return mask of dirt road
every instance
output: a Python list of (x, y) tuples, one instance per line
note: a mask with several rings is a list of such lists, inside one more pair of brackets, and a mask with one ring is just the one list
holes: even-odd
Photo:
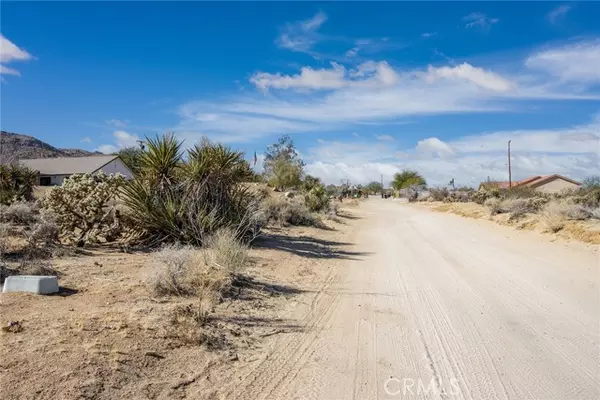
[(600, 336), (599, 261), (597, 249), (589, 246), (550, 241), (550, 237), (422, 209), (390, 200), (370, 199), (358, 211), (362, 219), (354, 236), (353, 256), (344, 260), (313, 297), (310, 313), (300, 322), (303, 329), (299, 332), (280, 335), (273, 351), (236, 382), (230, 397), (238, 399), (382, 399), (419, 398), (514, 399), (596, 399), (600, 397)]

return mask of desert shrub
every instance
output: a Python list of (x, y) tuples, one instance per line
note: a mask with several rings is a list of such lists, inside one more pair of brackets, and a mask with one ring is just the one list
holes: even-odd
[(136, 179), (126, 184), (123, 189), (123, 201), (130, 209), (130, 216), (134, 224), (137, 239), (151, 245), (166, 241), (188, 244), (201, 245), (204, 238), (222, 228), (231, 228), (238, 233), (239, 237), (255, 236), (257, 227), (256, 220), (257, 200), (242, 183), (252, 174), (242, 152), (234, 151), (225, 146), (205, 140), (188, 151), (185, 159), (181, 151), (181, 144), (171, 135), (165, 136), (146, 140), (147, 146), (140, 159), (140, 171)]
[(501, 189), (502, 197), (509, 198), (519, 198), (521, 199), (534, 197), (543, 195), (539, 192), (537, 192), (534, 188), (524, 185), (513, 187), (509, 189)]
[(328, 195), (324, 186), (320, 184), (318, 184), (311, 189), (305, 196), (305, 203), (309, 210), (313, 212), (320, 212), (328, 209), (329, 207), (330, 199)]
[(337, 223), (342, 223), (342, 221), (339, 217), (339, 203), (335, 202), (330, 202), (328, 211), (325, 215), (326, 218)]
[(96, 175), (86, 174), (74, 174), (60, 186), (53, 187), (39, 200), (40, 206), (47, 212), (52, 212), (56, 217), (56, 223), (67, 240), (72, 240), (79, 246), (94, 240), (100, 235), (103, 229), (114, 220), (115, 212), (115, 207), (110, 205), (118, 194), (119, 188), (123, 186), (125, 179), (121, 174), (107, 175), (101, 173)]
[(306, 175), (302, 181), (301, 186), (301, 190), (305, 193), (309, 193), (312, 189), (322, 185), (320, 179), (316, 177), (314, 177), (310, 175)]
[(60, 231), (58, 226), (55, 221), (41, 220), (32, 226), (30, 230), (25, 233), (26, 235), (27, 241), (30, 246), (35, 248), (40, 246), (44, 247), (48, 247), (57, 244), (59, 241), (59, 233)]
[(565, 217), (570, 220), (585, 220), (591, 218), (592, 214), (592, 210), (580, 204), (566, 203), (564, 209)]
[(590, 217), (596, 219), (600, 219), (600, 207), (596, 207), (598, 208), (591, 209), (590, 212)]
[(507, 199), (502, 201), (501, 208), (505, 210), (510, 213), (510, 219), (512, 220), (519, 219), (527, 213), (535, 211), (529, 201), (525, 199), (519, 198), (512, 199)]
[(507, 211), (503, 208), (502, 200), (498, 198), (492, 197), (493, 198), (488, 198), (484, 203), (485, 206), (488, 207), (492, 216), (502, 213)]
[(35, 204), (36, 203), (32, 203), (23, 201), (16, 201), (11, 204), (3, 209), (0, 217), (4, 222), (8, 222), (12, 223), (25, 225), (30, 224), (36, 220), (38, 216), (38, 210)]
[(318, 215), (312, 212), (302, 203), (294, 199), (287, 200), (282, 198), (277, 198), (273, 197), (265, 200), (261, 204), (261, 214), (264, 221), (265, 225), (270, 221), (274, 221), (282, 225), (311, 226), (322, 227), (322, 222)]
[(590, 176), (584, 179), (582, 183), (582, 188), (585, 189), (600, 189), (600, 175), (596, 175), (594, 176)]
[(158, 251), (154, 253), (154, 258), (155, 268), (153, 272), (149, 277), (148, 282), (155, 295), (188, 295), (193, 293), (194, 289), (192, 275), (194, 272), (194, 263), (196, 260), (197, 250), (190, 246), (183, 246), (176, 244), (171, 244), (163, 247)]
[(208, 257), (205, 261), (208, 265), (214, 265), (223, 269), (231, 274), (237, 274), (241, 268), (247, 264), (248, 258), (248, 246), (244, 243), (240, 242), (237, 238), (236, 232), (230, 229), (221, 229), (207, 239), (204, 244), (203, 254), (205, 258)]
[(164, 246), (154, 254), (154, 268), (148, 280), (149, 287), (155, 295), (200, 296), (216, 300), (224, 296), (229, 290), (233, 279), (248, 262), (248, 246), (238, 240), (236, 232), (229, 229), (221, 229), (210, 236), (206, 237), (202, 248), (195, 248), (189, 245), (171, 244)]
[(569, 196), (566, 196), (574, 203), (580, 204), (590, 208), (595, 208), (600, 207), (600, 188), (593, 186), (589, 188), (582, 188), (576, 191)]
[(554, 233), (559, 231), (564, 228), (565, 222), (566, 217), (565, 216), (568, 205), (563, 201), (552, 201), (547, 204), (541, 211), (542, 220), (543, 224), (547, 230)]
[(157, 252), (154, 258), (154, 268), (148, 278), (149, 289), (157, 296), (173, 295), (190, 297), (194, 299), (194, 303), (186, 307), (186, 316), (192, 316), (195, 322), (202, 324), (207, 321), (216, 304), (231, 292), (231, 287), (240, 269), (246, 266), (248, 258), (248, 247), (237, 239), (235, 231), (225, 229), (217, 231), (214, 235), (205, 238), (204, 245), (201, 249), (175, 244), (167, 245)]
[(29, 201), (33, 199), (33, 189), (35, 185), (37, 177), (37, 172), (26, 167), (14, 164), (8, 165), (0, 164), (0, 203), (5, 204), (11, 203), (15, 199), (23, 199)]
[(449, 194), (449, 193), (448, 189), (444, 187), (442, 188), (437, 187), (439, 188), (431, 188), (429, 189), (430, 195), (433, 199), (433, 201), (443, 201)]

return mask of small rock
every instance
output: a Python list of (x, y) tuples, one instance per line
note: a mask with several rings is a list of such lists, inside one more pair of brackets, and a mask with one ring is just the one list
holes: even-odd
[(16, 333), (21, 332), (23, 331), (23, 327), (20, 321), (9, 321), (7, 325), (1, 329), (5, 332)]

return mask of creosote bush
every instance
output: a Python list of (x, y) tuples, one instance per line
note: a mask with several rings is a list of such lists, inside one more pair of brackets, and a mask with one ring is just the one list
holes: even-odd
[(264, 200), (261, 204), (261, 214), (265, 225), (271, 221), (276, 222), (283, 226), (291, 225), (300, 226), (305, 226), (324, 227), (321, 219), (317, 214), (312, 212), (301, 202), (295, 199), (288, 199), (272, 197)]
[(305, 203), (309, 210), (313, 212), (321, 212), (327, 210), (329, 207), (330, 200), (329, 196), (326, 191), (325, 187), (321, 184), (317, 184), (309, 190), (305, 196)]

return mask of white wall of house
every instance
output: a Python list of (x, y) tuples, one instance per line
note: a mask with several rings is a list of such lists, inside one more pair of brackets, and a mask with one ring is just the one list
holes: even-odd
[(112, 174), (119, 173), (125, 176), (126, 179), (132, 179), (133, 175), (131, 171), (123, 162), (120, 158), (116, 158), (116, 159), (112, 161), (104, 166), (98, 171), (95, 174), (101, 171), (106, 174)]
[(573, 183), (567, 181), (560, 178), (555, 179), (542, 185), (535, 187), (535, 190), (546, 193), (556, 193), (560, 192), (564, 190), (577, 189), (579, 186)]

